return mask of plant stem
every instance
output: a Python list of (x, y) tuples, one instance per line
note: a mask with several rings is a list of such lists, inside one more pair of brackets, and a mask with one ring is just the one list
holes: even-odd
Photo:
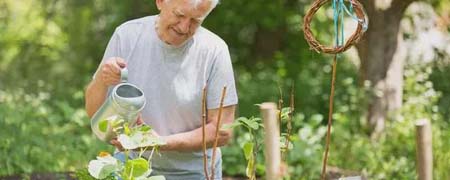
[(256, 162), (257, 154), (259, 146), (257, 139), (255, 138), (256, 136), (255, 132), (254, 132), (250, 130), (251, 137), (254, 142), (253, 152), (252, 152), (254, 157), (253, 160), (253, 166), (251, 174), (252, 174), (250, 180), (256, 180)]
[(157, 147), (153, 147), (150, 155), (148, 159), (148, 160), (152, 159), (152, 157), (156, 148)]
[(147, 146), (142, 149), (141, 147), (140, 151), (141, 150), (138, 157), (140, 157), (138, 158), (142, 157), (142, 154), (146, 151), (149, 146)]
[(290, 139), (290, 137), (292, 129), (292, 120), (294, 109), (295, 104), (294, 103), (294, 86), (292, 86), (290, 96), (290, 107), (288, 115), (287, 128), (286, 140), (285, 145), (286, 148), (284, 152), (283, 153), (283, 160), (286, 161), (287, 153), (289, 149)]
[(125, 162), (127, 162), (129, 158), (128, 159), (129, 154), (129, 150), (125, 150)]
[[(125, 159), (124, 163), (126, 166), (126, 162), (127, 162), (129, 158), (128, 159), (129, 154), (129, 150), (125, 150)], [(125, 178), (126, 176), (126, 170), (123, 170), (122, 173), (122, 178)]]
[(214, 140), (213, 150), (211, 166), (211, 179), (214, 180), (214, 176), (215, 170), (214, 171), (215, 159), (216, 151), (218, 143), (218, 136), (221, 125), (221, 117), (223, 108), (223, 104), (224, 98), (226, 94), (226, 86), (224, 86), (222, 92), (220, 102), (218, 115), (217, 120), (215, 136), (215, 142)]
[(281, 128), (282, 120), (281, 122), (282, 118), (282, 114), (283, 102), (283, 95), (282, 91), (281, 86), (279, 86), (280, 98), (278, 102), (278, 124), (280, 131), (280, 136), (281, 134)]

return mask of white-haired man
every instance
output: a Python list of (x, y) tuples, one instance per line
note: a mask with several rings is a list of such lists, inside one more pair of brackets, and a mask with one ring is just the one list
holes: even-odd
[[(104, 101), (111, 86), (120, 82), (120, 68), (127, 67), (129, 72), (129, 81), (142, 89), (147, 99), (146, 107), (142, 112), (142, 120), (153, 127), (156, 132), (167, 141), (167, 145), (161, 147), (161, 156), (153, 156), (152, 161), (153, 175), (163, 175), (168, 179), (196, 180), (205, 178), (203, 170), (202, 151), (201, 107), (202, 89), (206, 84), (207, 90), (207, 106), (208, 110), (206, 130), (206, 140), (209, 148), (212, 147), (214, 136), (222, 87), (227, 85), (227, 94), (224, 101), (224, 108), (222, 114), (222, 122), (230, 123), (234, 120), (235, 106), (238, 102), (230, 56), (226, 43), (216, 35), (201, 26), (202, 22), (217, 4), (219, 0), (156, 0), (156, 5), (160, 11), (159, 15), (146, 17), (129, 21), (119, 26), (116, 30), (107, 46), (103, 59), (86, 90), (86, 109), (89, 116), (93, 115)], [(231, 130), (219, 130), (219, 146), (225, 145), (231, 138)], [(215, 166), (215, 179), (221, 179), (221, 154), (219, 149)], [(208, 148), (207, 154), (211, 158), (212, 150)], [(120, 146), (116, 141), (112, 141), (116, 146)]]

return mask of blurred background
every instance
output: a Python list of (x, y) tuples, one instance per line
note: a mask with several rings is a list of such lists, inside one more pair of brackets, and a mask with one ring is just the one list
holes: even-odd
[[(328, 166), (343, 174), (360, 174), (370, 179), (416, 179), (415, 121), (426, 118), (432, 123), (434, 164), (433, 174), (435, 179), (450, 179), (450, 33), (450, 0), (361, 0), (369, 17), (369, 29), (357, 46), (339, 56), (333, 119), (333, 130)], [(0, 179), (8, 177), (31, 179), (36, 178), (35, 174), (48, 175), (70, 173), (86, 169), (89, 160), (94, 159), (99, 151), (113, 151), (112, 147), (96, 139), (90, 130), (90, 123), (84, 109), (84, 90), (100, 61), (109, 39), (117, 26), (128, 20), (158, 13), (153, 0), (108, 1), (104, 0), (0, 0)], [(239, 97), (238, 116), (259, 116), (259, 108), (254, 105), (267, 101), (277, 102), (282, 99), (286, 108), (289, 104), (289, 94), (294, 86), (295, 106), (292, 135), (294, 148), (288, 153), (289, 179), (319, 179), (327, 120), (332, 56), (311, 51), (302, 33), (303, 17), (313, 1), (299, 0), (261, 0), (255, 1), (223, 0), (204, 22), (203, 26), (222, 37), (229, 45), (234, 68)], [(242, 142), (248, 137), (248, 132), (236, 128), (233, 142), (223, 150), (223, 167), (225, 176), (245, 176), (246, 161), (241, 149)], [(333, 17), (331, 5), (327, 4), (317, 12), (311, 25), (315, 37), (324, 44), (330, 45), (334, 42)], [(259, 153), (256, 169), (259, 176), (264, 176), (264, 162), (263, 153)], [(350, 18), (346, 18), (345, 31), (348, 36), (354, 31), (356, 23)]]

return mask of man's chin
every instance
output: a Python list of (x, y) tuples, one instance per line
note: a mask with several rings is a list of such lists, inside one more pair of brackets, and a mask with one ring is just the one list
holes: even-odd
[(179, 40), (168, 42), (166, 43), (174, 47), (179, 47), (184, 45), (187, 41), (187, 39), (185, 40)]

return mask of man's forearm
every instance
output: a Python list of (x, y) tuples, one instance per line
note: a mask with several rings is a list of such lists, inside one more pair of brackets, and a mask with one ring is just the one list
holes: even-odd
[[(198, 151), (202, 150), (203, 146), (203, 138), (202, 127), (187, 132), (166, 136), (167, 145), (161, 147), (161, 150), (174, 151)], [(208, 112), (207, 123), (205, 126), (205, 138), (207, 149), (213, 146), (215, 139), (217, 122), (220, 109), (209, 109)], [(234, 120), (235, 105), (227, 106), (222, 108), (222, 119), (221, 124), (229, 124), (233, 122)], [(226, 130), (219, 130), (218, 141), (218, 146), (223, 146), (231, 139), (232, 133), (232, 129)]]
[[(194, 130), (188, 132), (180, 133), (164, 137), (168, 144), (162, 147), (161, 146), (161, 150), (166, 151), (198, 151), (202, 150), (203, 146), (202, 135), (202, 127), (201, 127)], [(207, 148), (211, 148), (213, 146), (215, 138), (216, 130), (216, 124), (214, 123), (208, 123), (205, 127), (205, 135), (206, 139), (205, 139), (207, 147)], [(230, 135), (231, 137), (231, 130), (229, 130)]]
[(86, 89), (85, 102), (85, 106), (88, 117), (92, 117), (94, 114), (98, 109), (102, 105), (106, 98), (108, 87), (103, 85), (95, 80), (91, 81)]

